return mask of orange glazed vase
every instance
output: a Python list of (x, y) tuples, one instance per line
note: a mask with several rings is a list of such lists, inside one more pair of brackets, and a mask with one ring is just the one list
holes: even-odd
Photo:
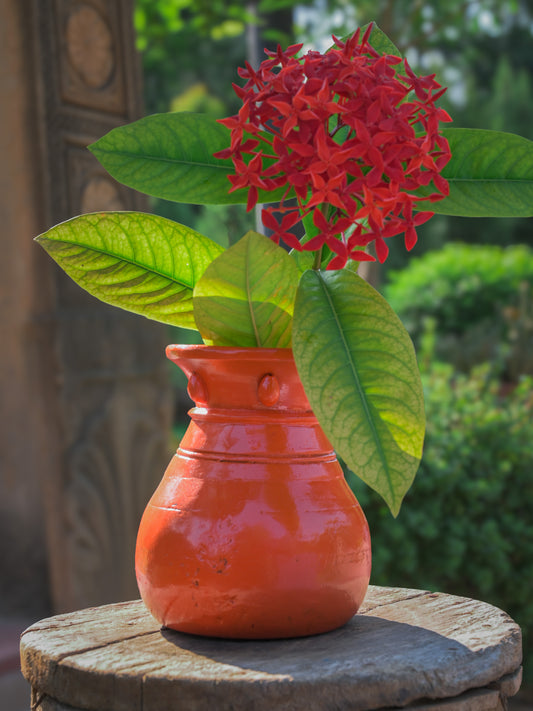
[(137, 581), (144, 602), (155, 618), (167, 627), (186, 633), (229, 638), (265, 639), (303, 636), (329, 631), (346, 623), (360, 607), (369, 583), (371, 563), (370, 536), (364, 513), (345, 481), (341, 467), (306, 398), (290, 349), (270, 349), (171, 345), (166, 355), (184, 371), (189, 381), (188, 391), (196, 406), (190, 412), (191, 421), (181, 443), (143, 515), (138, 534), (136, 554)]

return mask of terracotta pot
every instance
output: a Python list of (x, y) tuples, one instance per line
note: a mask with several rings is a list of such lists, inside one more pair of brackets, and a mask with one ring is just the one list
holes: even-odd
[(197, 406), (190, 411), (191, 422), (143, 516), (137, 539), (136, 566), (139, 589), (146, 606), (163, 625), (186, 633), (233, 638), (276, 638), (308, 635), (333, 630), (348, 621), (361, 605), (368, 585), (371, 565), (370, 539), (366, 518), (348, 486), (330, 444), (312, 412), (297, 373), (290, 349), (230, 348), (199, 346), (168, 346), (167, 354), (189, 377), (188, 391)]

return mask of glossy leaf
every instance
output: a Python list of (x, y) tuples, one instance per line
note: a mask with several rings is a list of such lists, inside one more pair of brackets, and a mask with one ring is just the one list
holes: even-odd
[[(443, 130), (442, 134), (449, 140), (452, 157), (442, 171), (442, 176), (449, 181), (450, 193), (448, 197), (434, 203), (420, 203), (422, 209), (431, 209), (434, 213), (471, 217), (533, 217), (533, 142), (517, 135), (489, 130), (456, 128)], [(424, 194), (429, 194), (432, 190), (426, 189)]]
[(413, 345), (400, 320), (380, 294), (351, 270), (324, 272), (308, 271), (301, 278), (296, 298), (293, 327), (293, 351), (299, 374), (312, 407), (332, 445), (353, 471), (384, 498), (395, 516), (398, 512), (403, 498), (413, 480), (421, 457), (425, 425), (422, 388)]
[(254, 232), (248, 232), (245, 236), (210, 265), (194, 289), (194, 312), (198, 329), (206, 343), (225, 346), (261, 347), (289, 347), (291, 342), (291, 323), (299, 272), (295, 262), (283, 249), (264, 236)]
[[(247, 202), (247, 190), (241, 190), (230, 193), (231, 184), (227, 176), (234, 171), (232, 161), (213, 158), (214, 153), (230, 146), (230, 131), (211, 117), (203, 114), (185, 113), (166, 113), (153, 115), (114, 129), (89, 147), (92, 152), (107, 171), (118, 181), (145, 194), (181, 203), (200, 204), (238, 204)], [(279, 199), (276, 194), (260, 192), (260, 199), (271, 200)]]
[(223, 252), (223, 248), (194, 230), (158, 216), (133, 212), (109, 212), (82, 215), (54, 227), (36, 239), (73, 280), (94, 296), (105, 302), (161, 322), (192, 329), (196, 328), (192, 311), (192, 289), (210, 262)]

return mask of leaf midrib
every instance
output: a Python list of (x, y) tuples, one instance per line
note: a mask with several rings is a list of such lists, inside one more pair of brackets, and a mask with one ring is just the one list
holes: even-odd
[(474, 177), (468, 178), (464, 178), (446, 177), (443, 171), (442, 176), (449, 182), (455, 182), (453, 183), (462, 182), (491, 183), (512, 183), (523, 184), (525, 183), (533, 185), (533, 178), (522, 179), (512, 178), (478, 178)]
[[(167, 163), (171, 165), (181, 165), (189, 167), (198, 167), (206, 169), (213, 169), (226, 173), (231, 170), (231, 166), (217, 163), (210, 163), (191, 160), (186, 160), (155, 156), (146, 154), (121, 151), (114, 151), (98, 149), (98, 153), (118, 157), (133, 159), (140, 159), (147, 161), (162, 163)], [(533, 178), (519, 179), (521, 178), (504, 178), (500, 177), (496, 178), (476, 177), (463, 178), (459, 177), (446, 177), (445, 167), (442, 172), (442, 176), (449, 182), (481, 182), (526, 183), (531, 183), (533, 186)]]
[(257, 344), (260, 348), (262, 344), (258, 330), (254, 310), (253, 312), (249, 275), (250, 277), (250, 268), (251, 264), (250, 253), (250, 248), (251, 240), (248, 238), (246, 246), (246, 258), (245, 281), (246, 294), (251, 321)]
[[(195, 286), (182, 281), (181, 282), (175, 277), (169, 275), (162, 271), (157, 271), (154, 269), (138, 263), (130, 259), (119, 257), (114, 254), (104, 250), (78, 242), (74, 242), (70, 240), (63, 240), (53, 239), (45, 237), (44, 239), (37, 238), (37, 242), (49, 242), (59, 244), (65, 244), (76, 247), (81, 247), (88, 250), (93, 251), (99, 254), (112, 257), (129, 265), (138, 267), (151, 274), (165, 278), (174, 283), (180, 286), (188, 288), (192, 290)], [(100, 272), (106, 271), (103, 269), (95, 269), (87, 271)]]
[(394, 491), (391, 486), (391, 478), (389, 468), (380, 443), (379, 436), (371, 416), (367, 398), (363, 388), (352, 358), (351, 357), (349, 348), (334, 307), (330, 294), (326, 288), (321, 274), (317, 272), (320, 284), (334, 318), (338, 332), (341, 338), (344, 350), (348, 358), (350, 365), (351, 371), (359, 393), (367, 420), (370, 424), (372, 435), (376, 444), (376, 448), (383, 465), (384, 471), (387, 472), (387, 477), (389, 484), (389, 490), (394, 501), (395, 499)]
[(131, 159), (141, 159), (145, 161), (148, 161), (168, 163), (174, 165), (182, 165), (213, 169), (224, 171), (227, 175), (228, 169), (230, 172), (233, 166), (217, 163), (210, 163), (191, 160), (181, 160), (173, 158), (161, 157), (140, 153), (136, 153), (117, 150), (108, 150), (99, 148), (93, 152), (95, 153), (104, 154), (113, 156), (124, 157)]
[[(165, 163), (171, 166), (180, 166), (188, 168), (199, 168), (207, 170), (214, 170), (221, 173), (226, 177), (231, 170), (231, 166), (190, 160), (182, 160), (165, 157), (152, 156), (145, 154), (139, 154), (122, 151), (111, 151), (99, 149), (98, 154), (103, 155), (124, 158), (131, 160), (141, 160), (156, 163)], [(494, 183), (511, 184), (515, 183), (520, 185), (529, 184), (533, 185), (533, 178), (510, 178), (500, 177), (496, 178), (478, 177), (467, 177), (469, 178), (446, 176), (445, 168), (442, 172), (442, 177), (452, 183)]]

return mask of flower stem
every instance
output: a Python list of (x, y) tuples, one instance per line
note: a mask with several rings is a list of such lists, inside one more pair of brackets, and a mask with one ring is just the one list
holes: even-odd
[(321, 267), (322, 253), (322, 247), (316, 251), (313, 266), (313, 270), (319, 271)]

